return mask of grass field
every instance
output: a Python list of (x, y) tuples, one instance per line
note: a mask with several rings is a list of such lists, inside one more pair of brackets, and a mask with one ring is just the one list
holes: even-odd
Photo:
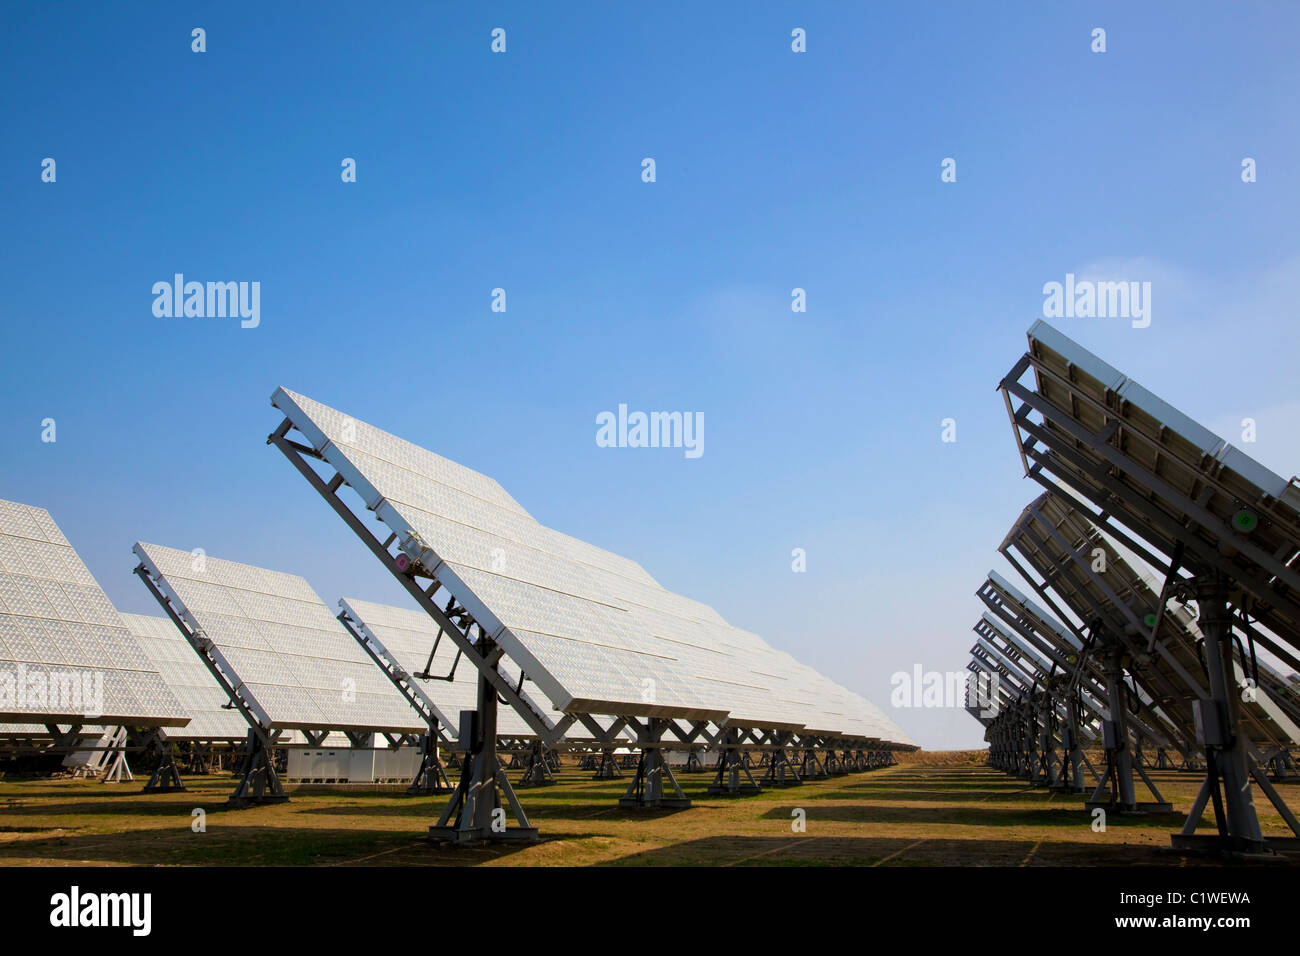
[[(1110, 818), (1106, 833), (1094, 832), (1080, 798), (1048, 794), (981, 765), (982, 753), (912, 754), (899, 766), (820, 781), (746, 798), (706, 797), (709, 774), (684, 775), (679, 778), (696, 805), (684, 811), (623, 811), (615, 803), (628, 781), (592, 781), (589, 774), (566, 766), (554, 787), (520, 791), (521, 799), (543, 841), (529, 846), (452, 849), (432, 846), (423, 838), (446, 799), (369, 791), (293, 792), (289, 804), (225, 811), (233, 777), (187, 777), (188, 793), (144, 796), (140, 782), (110, 786), (83, 780), (0, 780), (0, 865), (574, 865), (877, 865), (894, 866), (1193, 865), (1218, 863), (1217, 859), (1176, 853), (1169, 848), (1169, 835), (1178, 829), (1199, 785), (1199, 775), (1164, 771), (1152, 775), (1177, 814)], [(1258, 792), (1256, 803), (1265, 832), (1282, 835), (1286, 827)], [(1300, 784), (1278, 785), (1292, 808), (1300, 811)], [(195, 808), (206, 811), (206, 833), (192, 831)], [(806, 832), (792, 831), (792, 812), (806, 811)], [(1276, 862), (1300, 863), (1294, 854)]]

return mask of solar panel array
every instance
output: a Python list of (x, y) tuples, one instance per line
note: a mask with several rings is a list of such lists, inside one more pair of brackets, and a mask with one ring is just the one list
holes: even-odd
[(271, 400), (392, 531), (410, 556), (421, 561), (540, 689), (555, 709), (568, 713), (679, 718), (756, 727), (810, 727), (905, 747), (915, 744), (871, 705), (771, 648), (757, 636), (732, 627), (712, 608), (664, 589), (637, 563), (541, 525), (494, 480), (296, 393), (279, 388)]
[(134, 550), (147, 570), (161, 584), (189, 629), (214, 645), (228, 679), (249, 697), (265, 729), (419, 732), (426, 728), (417, 716), (302, 577), (204, 556), (201, 561), (189, 552), (138, 542)]
[[(117, 723), (139, 726), (183, 726), (189, 718), (51, 516), (43, 509), (9, 501), (0, 501), (0, 720)], [(101, 687), (102, 703), (95, 702)], [(47, 689), (37, 694), (38, 683)]]
[[(1289, 680), (1257, 655), (1257, 646), (1292, 668), (1300, 664), (1300, 484), (1282, 478), (1180, 412), (1043, 321), (1028, 330), (1029, 350), (1000, 384), (1026, 473), (1046, 490), (1021, 513), (999, 549), (1048, 609), (1030, 601), (994, 572), (978, 593), (988, 609), (977, 623), (970, 671), (995, 675), (1003, 683), (1000, 713), (971, 711), (985, 724), (996, 764), (1038, 782), (1067, 786), (1064, 763), (1052, 766), (1057, 730), (1072, 700), (1103, 725), (1110, 779), (1126, 808), (1135, 800), (1131, 784), (1119, 784), (1142, 741), (1180, 750), (1188, 768), (1206, 752), (1216, 801), (1231, 801), (1227, 818), (1219, 817), (1220, 838), (1239, 848), (1259, 847), (1261, 837), (1249, 795), (1252, 778), (1281, 807), (1260, 768), (1294, 766), (1289, 751), (1300, 743), (1299, 708)], [(1202, 803), (1174, 843), (1192, 844)], [(1280, 809), (1298, 835), (1300, 823)], [(1153, 782), (1141, 776), (1163, 809)]]

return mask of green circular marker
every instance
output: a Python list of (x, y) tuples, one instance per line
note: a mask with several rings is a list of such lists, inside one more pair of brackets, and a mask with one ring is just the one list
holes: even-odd
[(1155, 625), (1158, 617), (1154, 614), (1147, 614), (1144, 619), (1145, 624), (1152, 629)]
[(1241, 509), (1233, 516), (1232, 525), (1235, 530), (1244, 533), (1251, 533), (1258, 525), (1258, 517), (1252, 511), (1245, 509)]

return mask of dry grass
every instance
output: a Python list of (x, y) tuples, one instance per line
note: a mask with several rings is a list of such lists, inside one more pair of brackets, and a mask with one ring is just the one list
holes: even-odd
[[(446, 799), (371, 792), (298, 793), (288, 804), (233, 811), (222, 809), (233, 782), (230, 778), (190, 778), (188, 793), (144, 796), (138, 784), (107, 786), (81, 780), (0, 781), (0, 865), (135, 864), (190, 865), (810, 865), (1172, 865), (1216, 862), (1170, 851), (1168, 836), (1182, 824), (1181, 815), (1111, 817), (1107, 833), (1094, 832), (1080, 798), (1048, 794), (983, 766), (981, 751), (914, 754), (900, 766), (821, 781), (741, 799), (704, 797), (708, 774), (681, 778), (696, 805), (685, 811), (623, 811), (615, 803), (627, 781), (592, 781), (589, 774), (566, 769), (558, 786), (520, 792), (525, 806), (544, 839), (536, 845), (504, 848), (452, 849), (432, 847), (423, 837)], [(1164, 795), (1184, 814), (1200, 783), (1196, 774), (1153, 773)], [(1265, 831), (1283, 834), (1283, 822), (1259, 794), (1257, 804)], [(190, 827), (194, 808), (206, 809), (207, 832), (195, 834)], [(1279, 785), (1292, 808), (1300, 808), (1300, 786)], [(794, 809), (806, 811), (807, 832), (791, 832)]]

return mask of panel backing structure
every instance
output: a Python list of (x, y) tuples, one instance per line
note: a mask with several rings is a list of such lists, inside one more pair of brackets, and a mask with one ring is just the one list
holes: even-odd
[[(1140, 682), (1180, 729), (1188, 743), (1196, 738), (1193, 700), (1209, 698), (1207, 679), (1201, 664), (1203, 637), (1192, 613), (1171, 599), (1160, 605), (1161, 585), (1139, 563), (1133, 563), (1120, 547), (1092, 523), (1092, 515), (1063, 492), (1042, 495), (1027, 507), (1000, 549), (1012, 564), (1021, 567), (1016, 554), (1038, 573), (1082, 621), (1090, 622), (1093, 637), (1117, 646), (1127, 671)], [(1263, 687), (1239, 696), (1243, 728), (1255, 745), (1272, 755), (1300, 744), (1300, 730), (1275, 706)], [(1243, 690), (1252, 661), (1235, 659), (1236, 685)], [(1021, 569), (1027, 580), (1034, 581), (1026, 570)]]
[[(1300, 483), (1283, 479), (1041, 320), (1028, 331), (1029, 350), (999, 383), (1026, 473), (1054, 495), (1063, 487), (1091, 506), (1098, 526), (1162, 575), (1155, 628), (1160, 629), (1169, 599), (1195, 602), (1203, 646), (1205, 696), (1189, 699), (1197, 742), (1206, 750), (1207, 778), (1175, 846), (1193, 848), (1206, 840), (1194, 832), (1209, 802), (1213, 801), (1218, 836), (1207, 840), (1216, 848), (1256, 850), (1264, 845), (1253, 803), (1252, 778), (1277, 806), (1281, 802), (1249, 750), (1237, 690), (1233, 644), (1260, 645), (1294, 669), (1300, 661)], [(1298, 835), (1300, 824), (1283, 804), (1278, 810)]]
[[(987, 608), (973, 630), (991, 643), (1006, 643), (1027, 656), (1037, 656), (1047, 667), (1044, 683), (1052, 690), (1066, 727), (1078, 743), (1081, 722), (1094, 718), (1107, 720), (1109, 713), (1104, 663), (1098, 654), (1087, 653), (1087, 638), (1079, 636), (1019, 591), (995, 571), (990, 571), (987, 580), (977, 593)], [(1138, 733), (1137, 740), (1144, 738), (1157, 745), (1157, 766), (1164, 766), (1168, 758), (1164, 752), (1172, 748), (1180, 749), (1186, 760), (1190, 755), (1181, 734), (1153, 704), (1152, 698), (1138, 689), (1138, 697), (1128, 700), (1132, 708), (1147, 708), (1142, 716), (1130, 714), (1129, 720)]]
[(139, 727), (184, 727), (190, 719), (47, 510), (0, 500), (0, 720), (81, 726), (93, 723)]
[(249, 759), (231, 802), (239, 806), (286, 799), (270, 758), (270, 749), (283, 731), (300, 730), (311, 739), (322, 739), (330, 731), (343, 731), (357, 744), (365, 744), (373, 734), (421, 734), (427, 727), (302, 577), (139, 542), (133, 547), (139, 562), (136, 572), (248, 724)]

